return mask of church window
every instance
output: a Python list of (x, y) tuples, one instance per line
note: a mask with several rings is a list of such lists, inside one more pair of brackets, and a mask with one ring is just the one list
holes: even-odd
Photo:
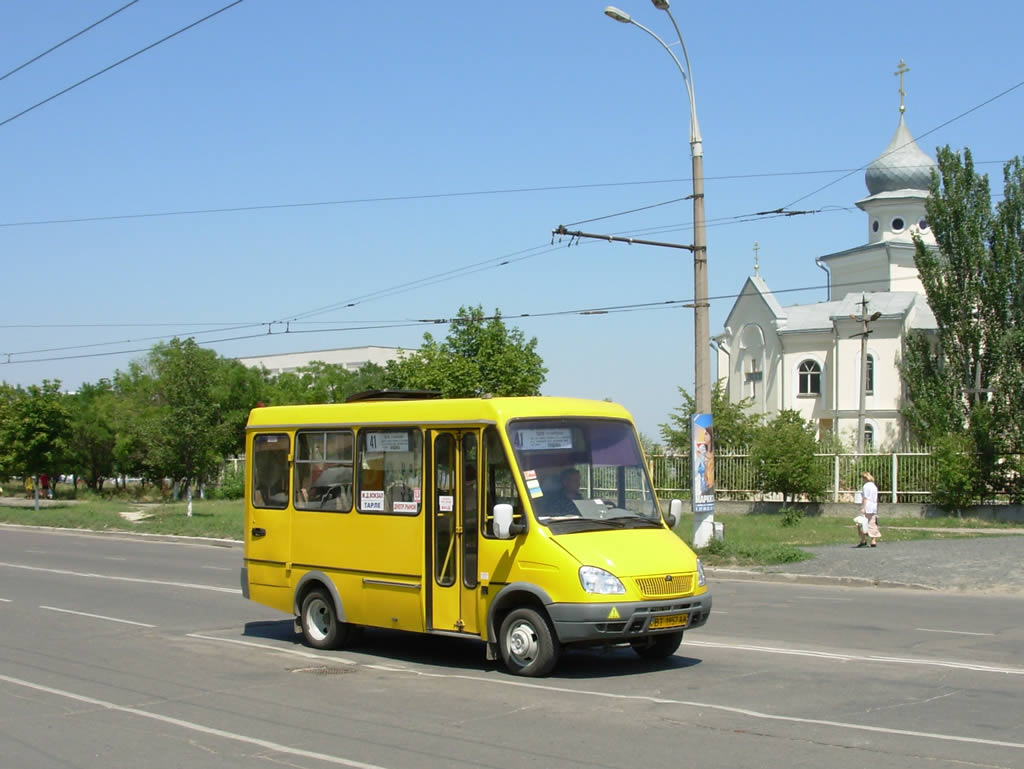
[(821, 395), (821, 367), (816, 361), (810, 360), (805, 360), (798, 366), (798, 391), (800, 395)]
[(903, 230), (905, 226), (905, 223), (903, 217), (895, 217), (892, 221), (892, 230), (895, 232), (899, 232)]
[(751, 359), (744, 378), (748, 388), (747, 393), (749, 397), (756, 398), (758, 394), (758, 385), (763, 381), (763, 372), (760, 370), (758, 361)]
[(923, 231), (928, 231), (929, 225), (926, 219), (921, 219), (918, 223), (919, 229)]
[(868, 394), (874, 394), (874, 370), (875, 372), (874, 357), (871, 355), (867, 355), (867, 363), (865, 377), (865, 392)]
[(869, 424), (865, 424), (864, 427), (863, 444), (866, 450), (870, 450), (874, 448), (874, 427)]
[(878, 232), (879, 228), (879, 222), (877, 219), (872, 222), (872, 231), (874, 232)]

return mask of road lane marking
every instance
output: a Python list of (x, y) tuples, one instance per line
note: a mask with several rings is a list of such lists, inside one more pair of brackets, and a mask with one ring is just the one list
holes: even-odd
[(229, 588), (217, 586), (139, 578), (125, 577), (92, 573), (77, 572), (69, 570), (46, 568), (6, 562), (0, 562), (0, 566), (11, 568), (50, 573), (70, 576), (136, 583), (140, 583), (229, 593), (238, 595), (242, 594), (240, 588)]
[(283, 754), (321, 761), (326, 763), (358, 769), (388, 769), (379, 765), (362, 762), (322, 753), (292, 747), (287, 745), (215, 728), (192, 722), (102, 700), (0, 674), (0, 681), (102, 708), (153, 720), (209, 735), (252, 745)]
[(209, 570), (228, 571), (234, 571), (235, 568), (216, 566), (210, 565), (203, 565), (201, 568)]
[(120, 561), (126, 561), (127, 559), (126, 557), (112, 556), (105, 556), (104, 558), (105, 560)]
[(796, 656), (806, 656), (845, 661), (868, 662), (883, 662), (942, 667), (966, 670), (974, 672), (989, 672), (1016, 675), (1024, 675), (1024, 668), (1004, 667), (957, 661), (905, 658), (877, 655), (866, 655), (850, 653), (839, 653), (786, 648), (702, 641), (683, 641), (687, 645), (760, 652)]
[(13, 599), (10, 599), (0, 598), (0, 602), (12, 602)]
[(995, 633), (972, 632), (966, 631), (959, 631), (942, 629), (915, 628), (916, 631), (925, 632), (956, 634), (974, 636), (995, 636)]
[[(712, 710), (763, 720), (830, 727), (842, 730), (875, 732), (889, 735), (908, 736), (941, 741), (970, 743), (1024, 750), (1024, 743), (1002, 741), (940, 733), (934, 733), (817, 719), (780, 715), (743, 708), (698, 701), (672, 699), (647, 695), (634, 695), (579, 689), (515, 680), (460, 674), (430, 672), (397, 665), (373, 663), (354, 663), (366, 668), (385, 672), (416, 675), (421, 677), (465, 680), (480, 684), (484, 683), (534, 689), (545, 691), (609, 699), (673, 705)], [(191, 637), (261, 647), (270, 651), (292, 651), (262, 644), (195, 634), (187, 634)], [(341, 658), (329, 657), (332, 661), (341, 662)]]
[(56, 607), (42, 605), (38, 607), (41, 609), (104, 620), (150, 628), (155, 628), (155, 625), (101, 615), (64, 609)]
[(213, 636), (196, 633), (188, 633), (187, 637), (196, 638), (259, 648), (269, 651), (294, 655), (309, 659), (314, 659), (349, 665), (358, 665), (358, 662), (346, 658), (320, 654), (294, 649), (279, 647), (267, 644)]

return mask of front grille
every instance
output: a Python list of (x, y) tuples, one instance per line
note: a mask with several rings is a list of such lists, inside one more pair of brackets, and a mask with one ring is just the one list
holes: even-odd
[(652, 598), (683, 595), (689, 594), (692, 590), (694, 573), (677, 573), (675, 574), (636, 578), (635, 583), (643, 596)]

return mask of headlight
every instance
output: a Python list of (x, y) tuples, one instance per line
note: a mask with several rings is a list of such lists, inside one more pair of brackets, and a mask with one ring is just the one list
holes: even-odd
[(702, 587), (706, 586), (706, 577), (700, 560), (698, 557), (697, 562), (698, 587)]
[(621, 581), (611, 573), (600, 568), (589, 566), (582, 566), (579, 570), (579, 577), (583, 588), (587, 593), (600, 594), (625, 594), (625, 589)]

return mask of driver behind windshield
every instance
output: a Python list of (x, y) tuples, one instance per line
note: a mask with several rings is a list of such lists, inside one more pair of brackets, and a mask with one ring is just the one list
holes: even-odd
[(580, 487), (581, 479), (580, 472), (574, 468), (568, 468), (559, 475), (560, 484), (559, 488), (544, 499), (544, 512), (545, 516), (582, 515), (573, 500), (581, 499)]

